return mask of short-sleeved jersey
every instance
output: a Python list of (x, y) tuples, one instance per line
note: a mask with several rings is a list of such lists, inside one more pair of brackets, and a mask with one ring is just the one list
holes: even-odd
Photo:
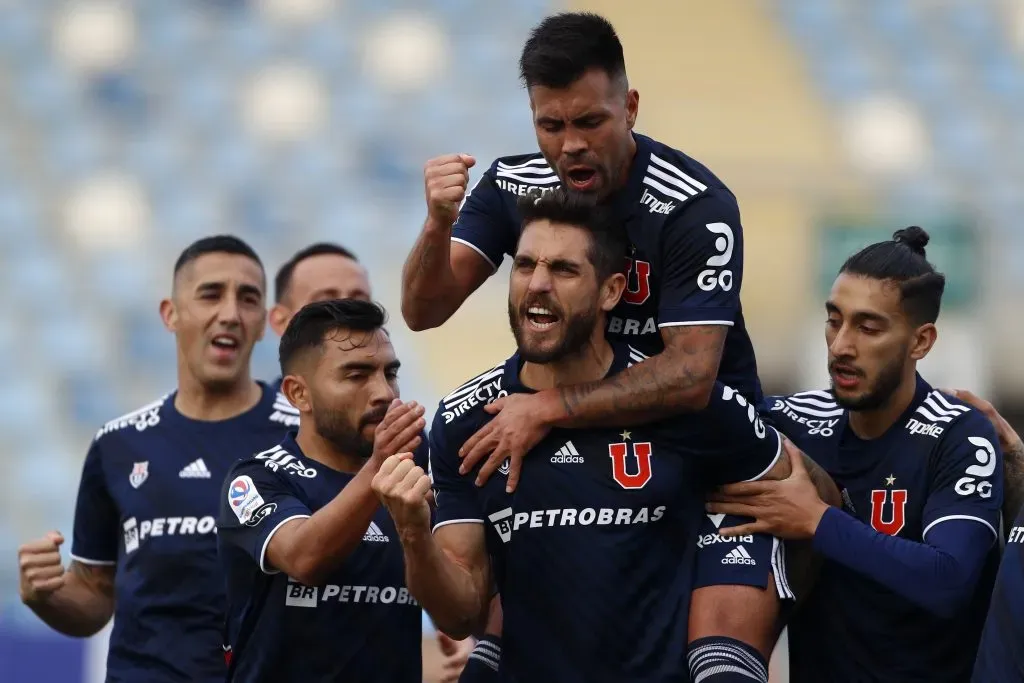
[[(518, 378), (522, 362), (518, 354), (443, 398), (430, 433), (430, 464), (437, 508), (435, 529), (457, 523), (482, 523), (504, 614), (501, 661), (502, 679), (515, 681), (608, 682), (687, 681), (686, 654), (688, 611), (694, 580), (695, 541), (704, 513), (704, 490), (711, 484), (757, 478), (772, 467), (782, 451), (778, 434), (763, 425), (751, 404), (733, 390), (718, 383), (704, 422), (676, 421), (630, 427), (583, 430), (553, 429), (524, 460), (521, 479), (514, 494), (505, 493), (505, 465), (481, 487), (474, 486), (474, 472), (459, 476), (458, 447), (491, 417), (481, 407), (498, 396), (529, 391)], [(617, 373), (643, 357), (626, 345), (618, 345), (610, 373)], [(455, 416), (449, 405), (469, 394), (480, 398), (473, 407)], [(718, 565), (724, 572), (743, 563), (720, 561), (729, 551), (722, 549)], [(765, 560), (763, 585), (770, 571)]]
[[(997, 537), (1002, 497), (1002, 464), (997, 438), (989, 420), (967, 405), (932, 388), (918, 374), (916, 394), (910, 406), (884, 435), (869, 441), (859, 439), (848, 426), (848, 412), (837, 405), (831, 392), (811, 391), (766, 399), (763, 414), (832, 477), (842, 494), (844, 511), (879, 532), (925, 543), (931, 530), (951, 520), (970, 520), (986, 527)], [(967, 606), (952, 618), (942, 619), (873, 580), (830, 560), (824, 562), (811, 596), (789, 625), (791, 678), (796, 683), (827, 680), (839, 683), (929, 681), (968, 681), (998, 559), (998, 544), (994, 544), (981, 578)]]
[(1005, 682), (1014, 683), (1024, 680), (1024, 579), (1024, 508), (1018, 514), (1007, 537), (979, 647), (972, 679), (973, 683)]
[(305, 457), (290, 433), (280, 445), (234, 465), (219, 495), (218, 540), (221, 562), (227, 578), (228, 602), (227, 645), (232, 651), (229, 680), (245, 683), (367, 682), (396, 683), (421, 683), (421, 609), (406, 588), (403, 553), (393, 522), (383, 507), (378, 508), (360, 544), (322, 586), (307, 586), (270, 567), (266, 554), (273, 535), (289, 520), (309, 517), (333, 500), (354, 477)]
[(224, 421), (199, 421), (186, 417), (176, 410), (174, 393), (106, 424), (96, 435), (86, 457), (78, 494), (71, 557), (84, 564), (116, 566), (114, 623), (107, 662), (107, 681), (222, 681), (225, 673), (221, 644), (225, 605), (224, 582), (217, 560), (215, 525), (220, 487), (232, 463), (265, 448), (268, 442), (278, 441), (299, 419), (295, 410), (279, 410), (280, 399), (274, 390), (262, 384), (263, 397), (253, 409)]
[[(754, 351), (744, 323), (740, 302), (743, 267), (743, 235), (736, 196), (707, 168), (687, 155), (645, 136), (634, 133), (637, 149), (626, 185), (609, 199), (617, 215), (626, 223), (632, 247), (627, 291), (608, 319), (608, 338), (631, 344), (649, 356), (663, 350), (659, 327), (702, 324), (730, 326), (717, 378), (752, 400), (761, 400)], [(515, 204), (521, 195), (558, 188), (559, 178), (539, 153), (499, 158), (481, 177), (466, 198), (452, 232), (452, 239), (476, 250), (497, 270), (505, 254), (514, 255), (522, 224)]]

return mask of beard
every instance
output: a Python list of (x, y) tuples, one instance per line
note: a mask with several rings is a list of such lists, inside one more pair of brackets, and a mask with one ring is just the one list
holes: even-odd
[(313, 413), (315, 426), (318, 434), (325, 440), (332, 444), (337, 451), (341, 453), (352, 454), (364, 460), (369, 458), (373, 453), (374, 444), (372, 438), (368, 440), (363, 435), (363, 429), (370, 424), (379, 423), (384, 417), (387, 410), (387, 405), (379, 409), (372, 410), (362, 416), (354, 428), (346, 418), (346, 414), (342, 411), (325, 411)]
[(848, 410), (855, 411), (864, 411), (875, 410), (884, 406), (898, 389), (901, 382), (906, 362), (905, 349), (897, 358), (882, 367), (873, 385), (867, 392), (860, 396), (843, 398), (836, 390), (834, 380), (830, 380), (832, 391), (838, 405)]
[[(520, 355), (524, 361), (536, 364), (548, 364), (580, 352), (590, 340), (598, 320), (597, 306), (566, 317), (564, 312), (549, 303), (534, 301), (518, 310), (509, 302), (508, 309), (509, 321)], [(558, 314), (563, 330), (561, 339), (550, 349), (543, 349), (532, 347), (522, 329), (528, 307), (534, 305), (546, 307)]]

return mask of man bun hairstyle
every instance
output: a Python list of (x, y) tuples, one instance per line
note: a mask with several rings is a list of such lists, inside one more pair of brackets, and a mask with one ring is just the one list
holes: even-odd
[(917, 225), (895, 231), (892, 239), (870, 245), (848, 258), (839, 272), (892, 282), (899, 287), (903, 309), (910, 320), (917, 325), (936, 322), (939, 314), (946, 281), (944, 275), (936, 270), (927, 259), (925, 249), (930, 239), (928, 233)]
[(521, 79), (526, 87), (541, 86), (557, 89), (567, 88), (591, 69), (599, 69), (607, 74), (610, 79), (619, 79), (626, 85), (626, 72), (622, 45), (611, 23), (605, 18), (591, 12), (566, 12), (547, 17), (531, 31), (522, 51), (519, 63)]
[(522, 197), (517, 201), (523, 228), (531, 223), (544, 220), (554, 223), (577, 227), (586, 232), (590, 239), (587, 257), (595, 268), (598, 280), (602, 282), (613, 274), (625, 272), (626, 259), (629, 253), (630, 243), (624, 222), (618, 219), (610, 208), (590, 195), (566, 191), (563, 187), (541, 193), (535, 192)]
[(374, 332), (383, 328), (387, 321), (387, 315), (385, 309), (377, 303), (354, 299), (338, 299), (315, 302), (306, 305), (293, 316), (281, 339), (279, 349), (279, 361), (283, 375), (289, 374), (296, 358), (306, 351), (312, 349), (320, 349), (328, 336), (343, 330), (351, 332)]

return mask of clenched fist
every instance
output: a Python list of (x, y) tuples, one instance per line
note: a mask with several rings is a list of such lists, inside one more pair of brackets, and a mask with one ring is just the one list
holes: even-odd
[(429, 160), (425, 165), (424, 174), (425, 190), (429, 219), (443, 226), (451, 227), (457, 218), (460, 205), (467, 193), (469, 175), (468, 170), (476, 164), (474, 157), (464, 154), (449, 154)]
[(429, 534), (430, 510), (427, 496), (431, 489), (431, 482), (428, 475), (410, 459), (395, 455), (386, 459), (372, 480), (372, 488), (388, 511), (400, 534), (410, 532), (425, 531)]
[(62, 587), (65, 581), (65, 573), (59, 549), (65, 539), (59, 532), (53, 531), (48, 533), (42, 538), (28, 543), (19, 548), (18, 553), (20, 585), (19, 590), (21, 600), (26, 604), (40, 602)]

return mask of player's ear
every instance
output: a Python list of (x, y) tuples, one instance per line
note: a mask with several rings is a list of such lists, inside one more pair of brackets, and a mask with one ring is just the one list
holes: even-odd
[(639, 92), (635, 89), (629, 89), (626, 96), (626, 117), (628, 126), (631, 131), (634, 128), (638, 115)]
[(262, 313), (260, 321), (258, 326), (257, 331), (256, 341), (259, 342), (264, 338), (266, 330), (268, 319), (267, 311), (264, 309)]
[(160, 301), (159, 312), (165, 328), (171, 332), (176, 332), (177, 322), (177, 311), (172, 299), (167, 298)]
[(601, 310), (608, 312), (612, 310), (618, 303), (624, 293), (626, 286), (626, 275), (620, 272), (612, 275), (606, 279), (601, 288), (600, 299), (600, 304)]
[(308, 387), (304, 378), (298, 375), (288, 374), (283, 377), (281, 387), (281, 391), (293, 406), (302, 413), (311, 412), (312, 408)]
[(290, 314), (290, 310), (280, 303), (276, 303), (270, 308), (269, 315), (269, 323), (271, 328), (278, 337), (282, 337), (287, 327)]
[(926, 323), (915, 330), (911, 346), (910, 358), (915, 361), (920, 361), (926, 357), (934, 345), (937, 339), (937, 329), (934, 323)]

